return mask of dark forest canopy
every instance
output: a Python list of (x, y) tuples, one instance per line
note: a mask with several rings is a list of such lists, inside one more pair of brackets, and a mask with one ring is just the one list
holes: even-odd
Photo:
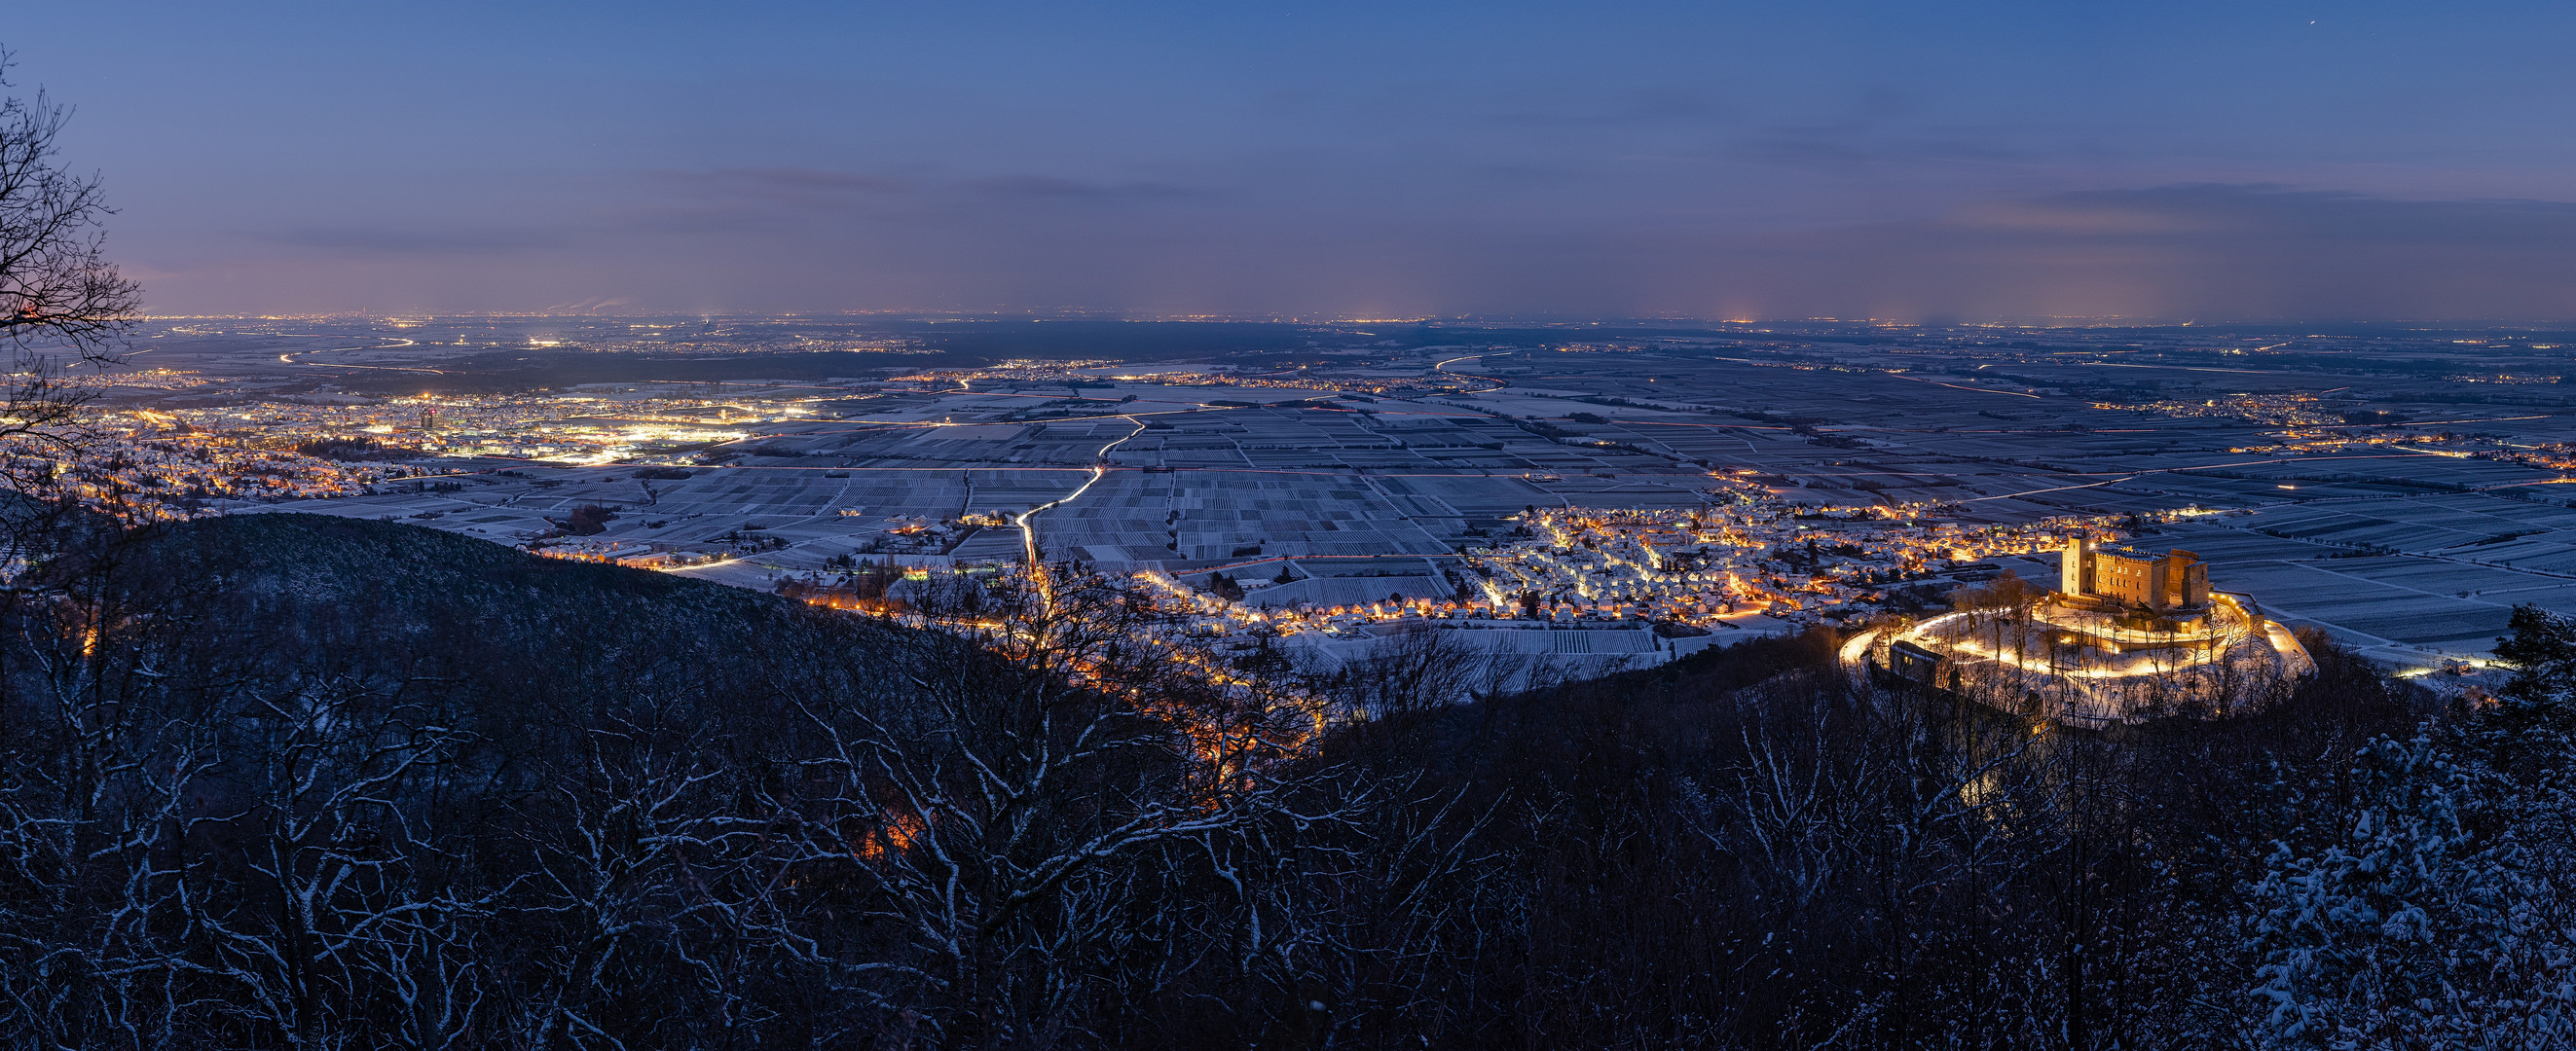
[[(2443, 708), (2315, 639), (2324, 673), (2255, 718), (2076, 735), (1838, 682), (1826, 634), (1740, 645), (1660, 668), (1469, 705), (1345, 719), (1313, 748), (1202, 761), (1214, 725), (1259, 737), (1258, 712), (1198, 694), (1112, 637), (1049, 627), (1045, 643), (959, 639), (656, 573), (554, 561), (406, 524), (253, 514), (102, 541), (48, 566), (51, 591), (17, 593), (0, 657), (0, 1031), (9, 1045), (87, 1047), (1926, 1047), (2565, 1047), (2576, 989), (2568, 954), (2576, 873), (2564, 784), (2573, 626), (2532, 610), (2507, 648), (2535, 672), (2485, 709)], [(986, 616), (1025, 625), (1044, 619), (991, 594)], [(1244, 672), (1286, 676), (1264, 652)]]

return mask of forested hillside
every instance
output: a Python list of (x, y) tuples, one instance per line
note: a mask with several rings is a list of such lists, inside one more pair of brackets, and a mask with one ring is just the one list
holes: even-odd
[(0, 1041), (56, 1047), (2566, 1047), (2576, 1036), (2576, 804), (2566, 790), (2576, 626), (2527, 610), (2504, 652), (2527, 669), (2508, 697), (2480, 705), (2439, 704), (2311, 638), (2325, 671), (2258, 716), (2081, 735), (1838, 681), (1826, 635), (1744, 644), (1655, 670), (1453, 707), (1308, 709), (1282, 700), (1310, 684), (1268, 652), (1221, 676), (1121, 631), (1140, 612), (1071, 578), (1045, 598), (961, 585), (946, 599), (973, 633), (932, 632), (654, 573), (558, 561), (401, 524), (256, 514), (79, 541), (10, 594), (0, 687)]

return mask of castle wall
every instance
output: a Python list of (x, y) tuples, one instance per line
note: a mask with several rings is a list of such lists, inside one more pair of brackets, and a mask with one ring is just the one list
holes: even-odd
[(2196, 553), (2176, 548), (2163, 555), (2150, 555), (2123, 547), (2096, 547), (2090, 540), (2081, 537), (2070, 539), (2061, 552), (2061, 593), (2095, 596), (2158, 610), (2200, 608), (2209, 602), (2207, 567)]
[(2168, 576), (2169, 562), (2165, 559), (2112, 551), (2098, 551), (2093, 556), (2093, 594), (2158, 609), (2166, 608), (2169, 588)]

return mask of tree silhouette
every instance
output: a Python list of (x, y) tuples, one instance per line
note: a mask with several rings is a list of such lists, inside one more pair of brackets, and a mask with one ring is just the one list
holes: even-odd
[[(140, 305), (140, 289), (104, 257), (102, 223), (113, 211), (104, 203), (97, 175), (73, 175), (59, 166), (59, 138), (70, 112), (39, 91), (31, 98), (0, 96), (0, 339), (9, 358), (9, 376), (0, 383), (0, 443), (31, 448), (43, 455), (7, 458), (0, 468), (0, 485), (27, 499), (13, 500), (0, 523), (23, 550), (33, 550), (33, 534), (48, 526), (63, 505), (52, 460), (75, 458), (85, 443), (76, 424), (90, 394), (65, 375), (71, 363), (110, 364)], [(11, 53), (0, 49), (0, 92), (7, 91)]]

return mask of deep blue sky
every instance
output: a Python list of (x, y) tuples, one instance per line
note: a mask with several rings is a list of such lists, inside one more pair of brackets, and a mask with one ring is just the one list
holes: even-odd
[(19, 57), (11, 80), (77, 106), (69, 162), (102, 172), (121, 213), (110, 242), (161, 312), (628, 310), (1046, 309), (1348, 316), (1478, 313), (1799, 317), (2573, 318), (2576, 306), (2576, 6), (2563, 3), (1826, 3), (884, 4), (150, 4), (106, 1), (13, 6), (0, 37)]

